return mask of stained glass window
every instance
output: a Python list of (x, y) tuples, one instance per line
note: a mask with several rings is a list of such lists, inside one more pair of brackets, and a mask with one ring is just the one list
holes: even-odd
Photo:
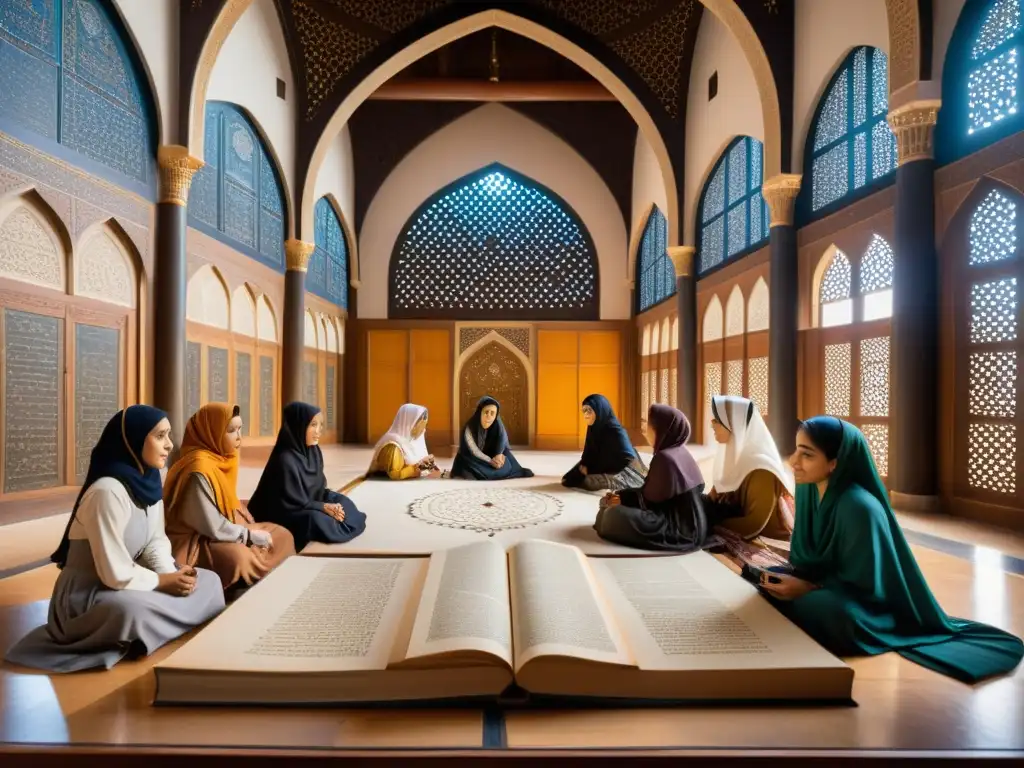
[(853, 51), (838, 70), (821, 104), (812, 130), (808, 158), (811, 181), (810, 211), (817, 212), (838, 202), (848, 195), (890, 174), (897, 166), (896, 139), (887, 122), (888, 104), (887, 58), (884, 52), (871, 47), (860, 47)]
[(1020, 108), (1019, 96), (1020, 78), (1021, 7), (1020, 0), (993, 0), (985, 12), (971, 48), (970, 71), (967, 78), (968, 135), (985, 130), (999, 122), (1017, 114)]
[(638, 287), (637, 296), (637, 312), (643, 312), (676, 294), (676, 279), (674, 267), (667, 252), (667, 220), (661, 211), (655, 206), (649, 216), (638, 249), (636, 270)]
[(284, 271), (285, 204), (279, 175), (261, 136), (251, 119), (237, 106), (223, 102), (207, 102), (205, 115), (204, 166), (193, 178), (189, 194), (188, 209), (189, 223), (211, 233), (216, 232), (225, 237), (239, 250), (280, 271)]
[(422, 205), (409, 220), (394, 249), (390, 269), (389, 317), (438, 318), (599, 319), (597, 259), (591, 237), (575, 212), (552, 191), (501, 166), (494, 165), (451, 183)]
[(0, 122), (69, 148), (93, 163), (116, 172), (132, 186), (150, 191), (155, 185), (156, 123), (148, 81), (120, 21), (109, 11), (107, 5), (97, 0), (35, 0), (0, 3)]
[(699, 271), (703, 273), (765, 241), (769, 236), (770, 219), (767, 204), (760, 193), (763, 180), (763, 146), (759, 140), (749, 137), (739, 137), (725, 150), (714, 168), (702, 194), (699, 213), (700, 231), (698, 249), (700, 260)]
[[(1018, 359), (1021, 355), (1021, 335), (1018, 330), (1019, 300), (1018, 284), (1022, 278), (1022, 244), (1018, 231), (1022, 200), (1009, 190), (993, 189), (984, 196), (971, 213), (964, 264), (968, 278), (965, 282), (967, 311), (961, 322), (968, 346), (964, 365), (968, 378), (968, 393), (959, 400), (968, 424), (966, 442), (959, 450), (966, 453), (967, 479), (972, 488), (1000, 494), (1015, 494), (1017, 490), (1017, 435), (1021, 410), (1017, 406)], [(999, 34), (990, 30), (988, 39), (997, 47)]]
[(309, 262), (306, 280), (307, 290), (326, 299), (343, 308), (347, 308), (348, 282), (347, 246), (341, 223), (331, 203), (326, 197), (317, 200), (314, 211), (314, 236), (315, 248)]

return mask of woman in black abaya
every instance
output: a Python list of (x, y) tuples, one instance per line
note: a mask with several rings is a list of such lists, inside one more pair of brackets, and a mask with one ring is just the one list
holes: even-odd
[(592, 491), (607, 489), (613, 491), (642, 486), (648, 470), (634, 448), (625, 429), (618, 420), (608, 399), (601, 394), (590, 394), (582, 402), (582, 412), (588, 426), (581, 460), (562, 477), (562, 485)]
[(305, 403), (293, 402), (284, 407), (282, 424), (276, 443), (256, 489), (248, 504), (248, 511), (257, 522), (278, 524), (288, 529), (294, 537), (296, 551), (301, 551), (309, 542), (344, 543), (361, 534), (365, 530), (366, 517), (349, 498), (328, 488), (324, 470), (323, 455), (318, 443), (323, 427), (323, 418), (319, 408)]
[(507, 433), (499, 416), (500, 404), (493, 398), (486, 396), (479, 400), (474, 415), (467, 421), (460, 438), (460, 446), (449, 475), (453, 478), (476, 480), (497, 480), (534, 477), (534, 472), (520, 466), (510, 449)]

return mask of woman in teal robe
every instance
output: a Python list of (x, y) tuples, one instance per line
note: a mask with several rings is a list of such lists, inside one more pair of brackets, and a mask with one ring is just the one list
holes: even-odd
[(839, 656), (874, 655), (893, 650), (912, 661), (969, 684), (1014, 670), (1024, 654), (1024, 643), (1017, 637), (995, 627), (946, 615), (932, 594), (895, 517), (863, 434), (855, 426), (830, 416), (818, 416), (803, 423), (797, 435), (797, 448), (791, 460), (797, 484), (795, 525), (791, 540), (790, 561), (792, 572), (762, 573), (760, 586), (780, 611), (828, 650)]

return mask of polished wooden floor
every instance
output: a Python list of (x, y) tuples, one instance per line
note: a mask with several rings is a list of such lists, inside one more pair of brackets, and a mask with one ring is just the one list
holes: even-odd
[[(647, 759), (687, 756), (728, 763), (756, 757), (768, 762), (837, 764), (867, 756), (891, 759), (974, 758), (1024, 759), (1024, 666), (1010, 676), (973, 687), (943, 677), (893, 655), (852, 660), (856, 707), (741, 707), (519, 711), (447, 709), (225, 709), (152, 707), (152, 664), (170, 654), (177, 642), (142, 661), (121, 663), (111, 671), (49, 676), (9, 665), (0, 668), (0, 767), (101, 752), (104, 764), (145, 752), (147, 762), (211, 760), (252, 762), (314, 760), (342, 757), (401, 762), (468, 757), (523, 758), (596, 762), (618, 755), (640, 765)], [(973, 540), (942, 538), (934, 527), (913, 550), (941, 605), (952, 615), (974, 618), (1024, 635), (1024, 579), (1019, 558), (1021, 540), (1003, 536), (1004, 547), (990, 547), (999, 541), (982, 529), (969, 533)], [(0, 580), (0, 649), (4, 649), (29, 629), (43, 622), (56, 569), (46, 565)]]

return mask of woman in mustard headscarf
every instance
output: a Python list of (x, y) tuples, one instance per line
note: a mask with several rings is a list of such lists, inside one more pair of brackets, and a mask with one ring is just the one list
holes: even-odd
[(167, 474), (164, 486), (166, 513), (166, 529), (176, 561), (212, 570), (218, 574), (225, 590), (237, 585), (252, 585), (295, 551), (293, 537), (288, 530), (278, 525), (255, 522), (236, 497), (242, 422), (238, 407), (222, 403), (209, 403), (196, 412), (187, 423), (179, 457)]
[(760, 574), (760, 587), (784, 615), (829, 651), (840, 656), (874, 655), (891, 651), (930, 669), (968, 683), (1008, 673), (1021, 661), (1024, 646), (1020, 639), (996, 627), (947, 615), (935, 600), (894, 515), (865, 438), (856, 427), (833, 416), (819, 416), (803, 422), (797, 436), (797, 448), (791, 460), (797, 485), (795, 527), (792, 535), (789, 567), (771, 568)]

